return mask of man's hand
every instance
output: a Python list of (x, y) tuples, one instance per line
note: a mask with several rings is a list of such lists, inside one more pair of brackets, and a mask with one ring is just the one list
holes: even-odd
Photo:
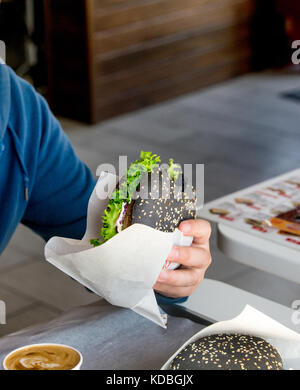
[(167, 260), (173, 262), (181, 264), (180, 268), (176, 270), (162, 270), (156, 284), (154, 286), (154, 290), (162, 295), (174, 298), (189, 296), (193, 293), (204, 278), (205, 272), (211, 263), (211, 259), (209, 243), (211, 232), (211, 226), (207, 221), (201, 220), (189, 220), (181, 223), (179, 229), (187, 236), (194, 236), (192, 247), (173, 247), (173, 248)]

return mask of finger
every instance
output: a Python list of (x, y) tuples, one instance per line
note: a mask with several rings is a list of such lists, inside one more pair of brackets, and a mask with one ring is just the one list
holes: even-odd
[(195, 220), (190, 220), (184, 221), (180, 224), (179, 229), (180, 230), (185, 234), (183, 235), (189, 236), (189, 235), (194, 237), (194, 243), (198, 245), (202, 245), (207, 243), (208, 242), (211, 235), (211, 226), (209, 222), (204, 220), (197, 219)]
[(168, 258), (169, 261), (178, 263), (189, 267), (202, 268), (208, 268), (211, 262), (211, 256), (209, 250), (195, 246), (189, 247), (179, 247), (175, 246), (172, 250)]
[(198, 284), (202, 281), (204, 272), (200, 269), (194, 268), (182, 268), (184, 269), (172, 270), (162, 270), (157, 281), (166, 285), (177, 287), (186, 287), (193, 286)]
[(172, 287), (164, 284), (158, 283), (156, 283), (155, 287), (154, 285), (154, 290), (164, 296), (172, 298), (180, 298), (189, 296), (196, 290), (197, 286), (183, 287)]

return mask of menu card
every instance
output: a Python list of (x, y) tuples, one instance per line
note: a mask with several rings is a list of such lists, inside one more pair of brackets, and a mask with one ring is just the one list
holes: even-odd
[(251, 234), (300, 251), (300, 169), (298, 169), (275, 178), (250, 187), (208, 203), (198, 213), (200, 217), (209, 220), (231, 226), (233, 228), (247, 232)]

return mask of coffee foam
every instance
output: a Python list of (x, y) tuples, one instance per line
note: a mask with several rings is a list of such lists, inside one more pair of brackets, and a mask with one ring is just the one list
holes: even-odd
[(29, 346), (18, 349), (10, 353), (5, 359), (4, 364), (5, 369), (10, 370), (71, 370), (80, 364), (82, 358), (79, 352), (67, 346), (54, 344), (36, 344), (38, 345)]

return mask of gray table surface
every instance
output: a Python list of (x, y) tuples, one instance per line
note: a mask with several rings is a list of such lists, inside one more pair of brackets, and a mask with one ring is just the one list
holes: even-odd
[(0, 339), (0, 351), (1, 369), (3, 369), (3, 359), (11, 351), (16, 348), (30, 344), (39, 343), (58, 343), (70, 345), (78, 349), (83, 354), (83, 364), (81, 369), (102, 370), (129, 370), (134, 369), (143, 370), (159, 369), (178, 348), (194, 334), (202, 329), (202, 325), (195, 323), (188, 319), (168, 316), (168, 329), (164, 329), (133, 312), (125, 309), (112, 306), (103, 300), (91, 305), (77, 308), (65, 313), (53, 321), (37, 325), (4, 337)]

